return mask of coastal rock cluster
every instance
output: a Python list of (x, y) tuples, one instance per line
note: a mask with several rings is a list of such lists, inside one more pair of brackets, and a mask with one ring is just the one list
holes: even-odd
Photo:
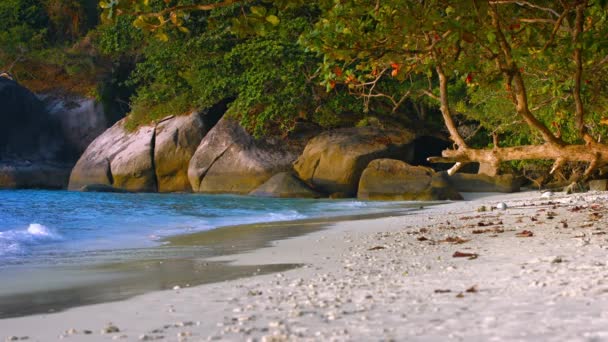
[(167, 117), (157, 122), (131, 129), (126, 117), (112, 125), (101, 105), (93, 100), (71, 96), (47, 95), (38, 97), (12, 80), (1, 78), (0, 83), (0, 101), (9, 109), (1, 113), (6, 125), (0, 126), (0, 188), (65, 188), (82, 191), (227, 193), (258, 196), (320, 198), (358, 198), (368, 200), (453, 200), (462, 198), (457, 191), (489, 191), (512, 192), (520, 188), (512, 176), (491, 177), (471, 174), (460, 174), (451, 177), (422, 166), (411, 166), (425, 159), (424, 151), (431, 148), (428, 141), (411, 130), (400, 128), (359, 127), (337, 129), (325, 132), (299, 121), (293, 133), (284, 138), (254, 138), (236, 121), (224, 115), (228, 105), (222, 102), (206, 111), (195, 111), (185, 115)]

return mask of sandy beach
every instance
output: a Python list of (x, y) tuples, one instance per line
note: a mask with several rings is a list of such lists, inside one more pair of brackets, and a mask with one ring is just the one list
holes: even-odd
[[(538, 191), (504, 195), (472, 194), (464, 201), (426, 208), (411, 215), (342, 222), (304, 236), (278, 241), (270, 247), (243, 254), (212, 259), (241, 265), (300, 264), (304, 266), (289, 271), (187, 288), (177, 286), (172, 290), (149, 293), (123, 301), (79, 307), (61, 312), (0, 320), (0, 338), (8, 340), (50, 341), (59, 340), (77, 341), (140, 340), (192, 341), (218, 340), (239, 341), (386, 341), (390, 340), (439, 341), (449, 340), (484, 341), (520, 340), (537, 341), (608, 341), (608, 233), (606, 210), (607, 193), (601, 193), (543, 196)], [(506, 210), (492, 209), (501, 203), (506, 204)]]

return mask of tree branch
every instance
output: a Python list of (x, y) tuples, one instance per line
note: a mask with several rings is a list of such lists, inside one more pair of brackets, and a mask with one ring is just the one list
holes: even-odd
[(498, 58), (498, 63), (501, 70), (507, 79), (507, 85), (511, 92), (513, 101), (516, 107), (517, 112), (529, 126), (539, 131), (545, 141), (552, 144), (562, 145), (564, 142), (559, 139), (541, 122), (529, 111), (527, 93), (524, 80), (518, 67), (513, 58), (511, 51), (511, 47), (506, 38), (501, 28), (499, 15), (495, 6), (490, 6), (489, 13), (492, 19), (492, 24), (496, 31), (496, 38), (498, 42), (502, 58)]

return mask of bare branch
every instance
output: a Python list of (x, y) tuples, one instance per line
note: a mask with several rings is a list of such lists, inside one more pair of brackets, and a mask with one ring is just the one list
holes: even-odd
[(526, 7), (535, 8), (552, 14), (556, 17), (558, 17), (561, 15), (554, 10), (550, 8), (540, 6), (532, 3), (528, 1), (518, 0), (495, 0), (493, 1), (489, 1), (490, 6), (491, 5), (516, 4), (521, 7), (528, 6)]
[(556, 34), (559, 29), (561, 26), (562, 22), (571, 9), (568, 5), (564, 10), (563, 12), (555, 23), (553, 30), (549, 39), (545, 44), (543, 48), (543, 51), (547, 49), (553, 42)]

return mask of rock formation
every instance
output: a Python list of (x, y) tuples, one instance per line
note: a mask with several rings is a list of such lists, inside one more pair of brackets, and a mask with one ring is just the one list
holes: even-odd
[(194, 191), (205, 193), (222, 193), (247, 194), (261, 185), (277, 173), (290, 170), (291, 166), (297, 155), (292, 151), (281, 141), (274, 139), (255, 139), (243, 128), (236, 122), (228, 118), (223, 118), (202, 140), (190, 162), (188, 173), (190, 183)]
[(390, 159), (378, 159), (371, 162), (362, 174), (359, 185), (358, 198), (366, 200), (418, 200), (422, 201), (441, 200), (458, 200), (462, 199), (461, 195), (451, 187), (445, 178), (447, 174), (441, 173), (437, 173), (430, 168), (421, 166), (412, 166), (402, 161)]
[(309, 187), (302, 181), (296, 177), (290, 172), (282, 172), (273, 176), (266, 182), (249, 194), (253, 196), (264, 197), (293, 198), (319, 198), (321, 195)]
[(294, 164), (294, 168), (299, 178), (310, 184), (317, 190), (329, 194), (341, 194), (337, 197), (356, 196), (360, 176), (370, 161), (380, 158), (392, 158), (410, 162), (413, 156), (413, 150), (410, 144), (415, 137), (414, 133), (408, 131), (396, 129), (381, 129), (373, 127), (365, 127), (361, 128), (347, 128), (323, 133), (313, 139), (307, 144), (303, 153)]
[(166, 118), (156, 125), (143, 126), (132, 132), (128, 131), (125, 127), (126, 119), (121, 120), (92, 142), (86, 150), (74, 168), (70, 177), (69, 190), (78, 190), (87, 185), (98, 184), (131, 191), (152, 192), (187, 192), (192, 191), (186, 177), (189, 161), (196, 148), (208, 129), (202, 120), (205, 113), (194, 112), (187, 116), (174, 116)]

